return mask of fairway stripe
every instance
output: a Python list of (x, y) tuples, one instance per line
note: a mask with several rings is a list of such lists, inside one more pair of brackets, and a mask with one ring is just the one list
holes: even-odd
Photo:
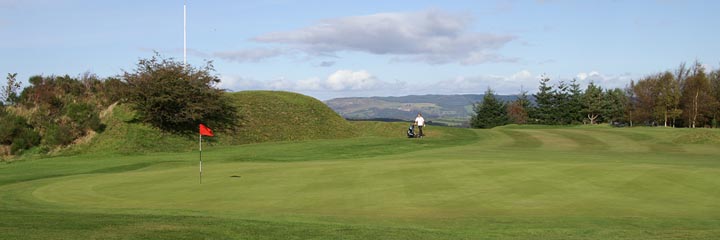
[[(4, 182), (63, 173), (62, 177), (44, 178), (0, 186), (0, 238), (11, 238), (28, 234), (37, 239), (51, 238), (57, 232), (68, 234), (93, 228), (91, 238), (114, 238), (131, 231), (129, 238), (163, 238), (160, 233), (174, 233), (170, 239), (266, 237), (270, 239), (313, 238), (352, 238), (362, 230), (361, 239), (515, 239), (718, 239), (720, 224), (720, 148), (710, 144), (670, 145), (685, 152), (656, 151), (651, 147), (672, 144), (674, 129), (640, 128), (615, 129), (590, 126), (547, 128), (499, 128), (487, 130), (458, 129), (459, 140), (448, 138), (441, 139), (367, 138), (215, 148), (207, 154), (210, 163), (202, 185), (196, 183), (196, 165), (187, 152), (125, 156), (75, 156), (14, 163), (0, 168)], [(143, 222), (152, 216), (163, 219), (151, 224)], [(401, 236), (386, 232), (404, 229)], [(183, 162), (158, 162), (177, 158)], [(443, 234), (429, 236), (434, 230)], [(50, 215), (53, 221), (42, 220)]]
[(511, 130), (503, 129), (498, 131), (510, 137), (513, 141), (505, 146), (511, 148), (540, 148), (544, 143), (537, 138), (526, 132), (515, 130)]

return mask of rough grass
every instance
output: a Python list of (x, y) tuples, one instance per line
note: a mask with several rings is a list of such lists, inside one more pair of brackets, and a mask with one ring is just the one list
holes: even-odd
[(111, 153), (134, 154), (155, 152), (190, 151), (194, 145), (194, 138), (166, 133), (158, 129), (139, 122), (133, 110), (128, 105), (117, 105), (112, 108), (111, 113), (107, 113), (103, 121), (106, 126), (103, 132), (97, 135), (87, 144), (81, 144), (73, 146), (73, 152), (97, 153)]
[(720, 143), (720, 133), (707, 129), (693, 129), (692, 131), (683, 133), (682, 135), (676, 137), (673, 141), (674, 143), (685, 144), (702, 144), (706, 143), (715, 144)]
[[(205, 138), (207, 144), (213, 146), (221, 146), (267, 142), (312, 140), (317, 139), (336, 139), (353, 137), (363, 135), (363, 129), (353, 126), (319, 100), (296, 93), (272, 91), (242, 91), (244, 92), (227, 93), (237, 107), (242, 119), (238, 119), (240, 127), (235, 131), (216, 131), (217, 138)], [(137, 154), (155, 152), (187, 152), (196, 149), (198, 140), (196, 135), (188, 136), (167, 133), (143, 123), (139, 122), (136, 115), (128, 105), (114, 105), (102, 114), (102, 120), (106, 127), (102, 132), (81, 144), (77, 144), (61, 151), (60, 155), (84, 153), (108, 153)]]
[(430, 127), (426, 139), (408, 139), (403, 136), (407, 124), (362, 122), (351, 126), (362, 131), (360, 136), (352, 138), (280, 142), (232, 146), (219, 144), (206, 148), (204, 183), (198, 184), (197, 152), (126, 155), (95, 153), (18, 162), (0, 165), (0, 239), (196, 239), (200, 238), (241, 239), (719, 239), (720, 232), (720, 146), (712, 142), (675, 143), (676, 137), (698, 132), (717, 134), (717, 130), (642, 128), (575, 127), (571, 128), (514, 126), (487, 130)]

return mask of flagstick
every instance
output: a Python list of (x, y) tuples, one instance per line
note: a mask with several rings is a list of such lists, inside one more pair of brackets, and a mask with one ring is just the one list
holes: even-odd
[(183, 21), (183, 36), (184, 40), (183, 51), (183, 63), (185, 67), (187, 64), (187, 50), (186, 52), (187, 45), (186, 34), (187, 36), (186, 25), (186, 1), (184, 2), (183, 11), (184, 18)]
[(202, 134), (200, 134), (199, 137), (199, 145), (200, 155), (199, 168), (200, 184), (202, 183)]

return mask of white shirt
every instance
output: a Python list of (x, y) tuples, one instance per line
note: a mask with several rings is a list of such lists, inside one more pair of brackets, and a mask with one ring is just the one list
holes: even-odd
[(418, 126), (424, 126), (424, 118), (420, 116), (419, 116), (415, 119), (415, 123), (416, 122)]

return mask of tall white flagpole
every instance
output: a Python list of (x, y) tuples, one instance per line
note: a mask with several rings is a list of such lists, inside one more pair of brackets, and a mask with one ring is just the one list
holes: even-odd
[(184, 22), (184, 29), (183, 27), (184, 35), (184, 42), (183, 51), (184, 65), (187, 65), (187, 50), (186, 52), (187, 44), (187, 40), (186, 35), (187, 37), (186, 25), (187, 27), (186, 20), (186, 15), (187, 17), (186, 8), (186, 2), (188, 1), (184, 1), (183, 11), (184, 15), (183, 24)]

